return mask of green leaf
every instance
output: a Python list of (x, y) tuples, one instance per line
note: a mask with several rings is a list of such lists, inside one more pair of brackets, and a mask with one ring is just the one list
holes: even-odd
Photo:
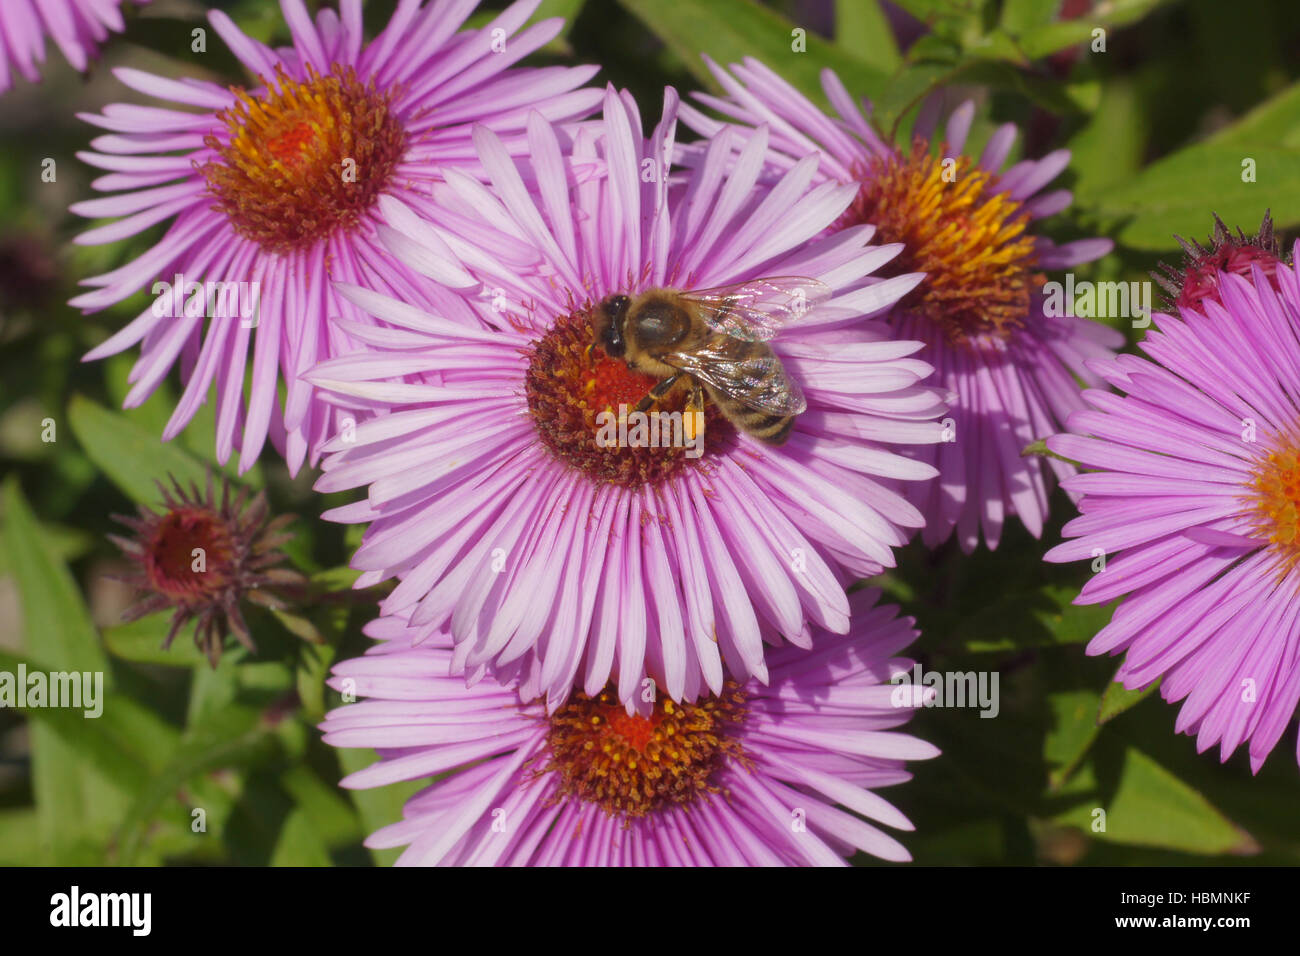
[(244, 705), (232, 704), (214, 712), (206, 723), (189, 729), (175, 747), (167, 763), (148, 777), (122, 819), (119, 831), (121, 863), (131, 865), (142, 850), (149, 826), (159, 809), (201, 775), (220, 769), (248, 767), (270, 762), (280, 750), (272, 727), (263, 721), (261, 709)]
[[(1083, 643), (1092, 639), (1109, 621), (1115, 605), (1076, 605), (1072, 603), (1078, 588), (1052, 585), (1046, 585), (1031, 591), (1012, 591), (996, 599), (985, 602), (960, 625), (963, 643), (967, 650), (980, 653), (1011, 650), (1025, 647)], [(1008, 634), (1006, 622), (1027, 617), (1038, 625), (1037, 633)]]
[(270, 612), (281, 625), (290, 633), (302, 640), (312, 644), (322, 645), (327, 642), (315, 622), (306, 616), (282, 610), (270, 609)]
[(325, 682), (335, 658), (336, 648), (332, 645), (321, 647), (304, 647), (300, 658), (296, 678), (296, 685), (304, 715), (313, 721), (323, 719), (326, 710), (325, 695), (326, 686)]
[[(1123, 185), (1108, 188), (1099, 195), (1093, 208), (1101, 215), (1127, 221), (1118, 234), (1120, 242), (1139, 249), (1164, 250), (1176, 247), (1173, 235), (1202, 236), (1212, 229), (1211, 211), (1217, 213), (1226, 223), (1250, 230), (1259, 223), (1266, 208), (1271, 208), (1278, 230), (1300, 225), (1300, 150), (1274, 146), (1212, 143), (1191, 147), (1154, 164)], [(1243, 160), (1254, 160), (1256, 182), (1243, 182)]]
[(207, 468), (201, 461), (176, 445), (161, 442), (158, 437), (125, 418), (79, 395), (74, 395), (69, 405), (68, 414), (74, 433), (90, 458), (133, 502), (152, 505), (161, 499), (155, 481), (166, 483), (169, 474), (184, 486), (194, 483), (202, 490), (206, 480)]
[[(125, 803), (125, 794), (139, 775), (126, 756), (97, 736), (106, 725), (84, 718), (80, 711), (41, 707), (26, 712), (36, 719), (31, 723), (32, 785), (38, 816), (38, 834), (45, 862), (60, 864), (95, 862), (100, 838)], [(25, 643), (31, 655), (30, 661), (6, 653), (0, 662), (15, 675), (20, 662), (45, 671), (86, 671), (106, 674), (107, 662), (72, 576), (47, 544), (15, 478), (11, 476), (4, 486), (5, 519), (3, 539), (21, 604)]]
[[(425, 781), (404, 781), (399, 783), (375, 788), (348, 790), (349, 794), (358, 812), (364, 830), (368, 835), (383, 827), (403, 820), (402, 809), (406, 801), (424, 786)], [(345, 773), (352, 773), (371, 765), (379, 758), (373, 750), (345, 748), (337, 751), (339, 762)], [(377, 865), (388, 866), (400, 855), (401, 849), (369, 850)]]
[[(61, 562), (71, 561), (85, 554), (100, 542), (97, 538), (84, 530), (46, 521), (40, 522), (42, 536), (52, 555)], [(10, 574), (10, 558), (7, 552), (0, 550), (0, 575)]]
[(836, 46), (865, 63), (885, 73), (891, 73), (900, 65), (901, 59), (892, 29), (877, 0), (835, 0), (835, 34)]
[(121, 410), (118, 414), (152, 435), (161, 436), (171, 416), (177, 400), (171, 381), (165, 377), (143, 402), (129, 409), (125, 408), (126, 399), (132, 388), (131, 374), (138, 358), (126, 351), (106, 358), (103, 363), (103, 371), (106, 395), (110, 407)]
[(1066, 779), (1071, 775), (1086, 754), (1100, 731), (1095, 719), (1099, 702), (1097, 693), (1090, 690), (1075, 690), (1048, 694), (1048, 701), (1054, 723), (1044, 739), (1044, 757), (1049, 765), (1048, 782), (1049, 790), (1058, 790)]
[(565, 22), (561, 32), (542, 49), (549, 52), (562, 53), (571, 53), (572, 50), (567, 38), (576, 20), (585, 4), (585, 0), (543, 0), (529, 22), (537, 22), (554, 17), (563, 17)]
[(30, 729), (32, 795), (37, 811), (37, 838), (41, 849), (37, 860), (46, 865), (90, 865), (99, 863), (109, 838), (111, 821), (125, 801), (123, 794), (100, 770), (87, 766), (72, 747), (44, 722), (36, 722)]
[(1029, 66), (1030, 62), (1023, 54), (1013, 38), (1002, 29), (995, 29), (986, 33), (977, 29), (962, 38), (962, 50), (966, 56), (987, 60), (1002, 60), (1022, 66)]
[(238, 664), (247, 658), (247, 652), (241, 645), (229, 649), (219, 657), (217, 668), (199, 667), (191, 670), (189, 699), (185, 721), (187, 727), (199, 726), (214, 718), (221, 709), (234, 704), (239, 690), (237, 670)]
[(918, 19), (931, 24), (937, 19), (942, 20), (976, 12), (981, 5), (980, 0), (893, 0), (894, 3)]
[[(26, 716), (34, 730), (47, 731), (67, 747), (84, 767), (94, 769), (123, 792), (133, 791), (148, 771), (148, 765), (131, 751), (135, 749), (127, 734), (122, 733), (114, 714), (121, 701), (114, 701), (96, 717), (88, 715), (106, 706), (104, 686), (101, 675), (94, 708), (87, 708), (85, 699), (76, 707), (49, 707), (49, 696), (52, 690), (43, 690), (47, 700), (40, 706), (22, 708), (21, 712)], [(46, 675), (42, 681), (47, 687), (50, 682), (48, 674), (54, 669), (0, 649), (0, 671), (14, 676), (15, 683), (20, 675), (29, 681), (36, 674)]]
[(361, 572), (348, 566), (336, 566), (315, 572), (310, 575), (310, 580), (313, 590), (320, 592), (350, 592)]
[(363, 837), (357, 813), (336, 785), (323, 782), (310, 768), (303, 764), (297, 764), (285, 772), (280, 779), (281, 784), (297, 806), (304, 810), (313, 822), (320, 839), (326, 846), (335, 847), (357, 842)]
[[(1196, 790), (1176, 777), (1136, 748), (1129, 747), (1125, 749), (1117, 788), (1107, 801), (1084, 801), (1056, 818), (1057, 823), (1078, 826), (1096, 839), (1122, 844), (1170, 849), (1199, 854), (1250, 854), (1258, 851), (1258, 845), (1248, 833), (1225, 816)], [(1093, 813), (1098, 807), (1105, 810), (1105, 830), (1093, 830), (1094, 821), (1101, 818)]]
[[(902, 122), (924, 99), (942, 88), (959, 84), (985, 85), (1021, 95), (1054, 112), (1066, 114), (1084, 112), (1096, 105), (1094, 101), (1099, 94), (1099, 87), (1089, 83), (1063, 85), (994, 58), (977, 58), (957, 64), (949, 62), (930, 62), (911, 65), (890, 79), (874, 102), (873, 119), (897, 142), (904, 127)], [(996, 56), (996, 50), (983, 51), (989, 56)]]
[[(162, 767), (179, 738), (179, 732), (141, 704), (121, 694), (110, 694), (108, 683), (104, 681), (98, 703), (99, 717), (87, 716), (87, 708), (34, 707), (22, 710), (32, 729), (36, 805), (43, 820), (47, 811), (56, 819), (45, 822), (44, 830), (53, 825), (57, 837), (48, 841), (55, 859), (63, 858), (80, 863), (102, 863), (112, 829), (130, 805), (129, 795), (140, 792)], [(30, 661), (0, 650), (0, 670), (17, 675), (23, 667), (28, 675), (41, 667)], [(63, 817), (79, 796), (91, 804), (76, 817)], [(52, 792), (46, 789), (46, 781), (60, 789)], [(72, 849), (62, 842), (72, 838)]]
[(1074, 191), (1081, 203), (1086, 203), (1103, 190), (1127, 181), (1138, 173), (1146, 146), (1148, 124), (1144, 116), (1134, 83), (1122, 79), (1104, 84), (1100, 103), (1086, 124), (1068, 143), (1071, 154), (1071, 170), (1076, 176)]
[(1129, 690), (1122, 683), (1115, 681), (1108, 685), (1102, 696), (1096, 717), (1096, 724), (1100, 725), (1106, 723), (1131, 708), (1151, 694), (1158, 688), (1160, 681), (1158, 680), (1142, 690)]
[(162, 611), (122, 625), (106, 628), (103, 633), (106, 647), (113, 656), (138, 663), (176, 667), (189, 667), (208, 662), (193, 642), (193, 622), (181, 627), (169, 649), (163, 649), (162, 644), (168, 632), (173, 615), (172, 611)]
[(1063, 0), (1005, 0), (1001, 12), (1000, 23), (1003, 28), (1013, 34), (1020, 34), (1053, 22), (1058, 17)]
[[(837, 72), (848, 89), (857, 96), (875, 96), (883, 87), (886, 74), (786, 19), (774, 11), (749, 0), (620, 0), (623, 6), (649, 27), (681, 59), (683, 66), (712, 91), (719, 88), (700, 56), (704, 52), (724, 67), (750, 56), (760, 59), (821, 106), (827, 103), (820, 84), (821, 69), (830, 68)], [(803, 29), (806, 52), (794, 52), (794, 30)]]
[(1171, 0), (1110, 0), (1098, 6), (1096, 14), (1069, 20), (1058, 20), (1024, 32), (1018, 38), (1020, 47), (1029, 58), (1038, 59), (1070, 46), (1091, 41), (1093, 30), (1100, 27), (1108, 31), (1135, 22)]
[(873, 99), (873, 120), (894, 139), (898, 139), (898, 132), (901, 119), (932, 92), (946, 83), (957, 74), (957, 68), (949, 62), (913, 64), (890, 79), (880, 94)]
[(331, 865), (328, 850), (309, 814), (300, 807), (295, 807), (286, 818), (278, 836), (270, 863), (273, 867), (327, 867)]
[(0, 811), (0, 866), (30, 866), (41, 860), (41, 846), (39, 836), (39, 826), (36, 809), (24, 808)]
[(4, 537), (22, 604), (27, 646), (35, 658), (54, 669), (104, 671), (107, 664), (90, 617), (71, 574), (55, 556), (53, 548), (48, 544), (15, 479), (11, 477), (5, 484)]
[(1208, 146), (1245, 146), (1252, 143), (1273, 144), (1282, 146), (1300, 148), (1300, 83), (1296, 83), (1256, 107), (1236, 122), (1218, 131), (1205, 142)]
[(1077, 593), (1075, 588), (1050, 586), (1040, 589), (1041, 593), (1057, 603), (1057, 608), (1037, 615), (1040, 621), (1052, 635), (1054, 644), (1086, 643), (1109, 623), (1118, 602), (1104, 605), (1076, 605), (1072, 602)]

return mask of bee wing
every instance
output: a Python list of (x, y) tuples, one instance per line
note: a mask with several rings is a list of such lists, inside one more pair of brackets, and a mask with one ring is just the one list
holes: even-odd
[(746, 407), (782, 416), (801, 414), (807, 407), (807, 402), (798, 384), (789, 376), (780, 360), (769, 350), (739, 358), (725, 346), (726, 339), (719, 339), (689, 353), (674, 353), (664, 358), (667, 363), (689, 374)]
[(776, 335), (780, 328), (814, 308), (833, 294), (831, 288), (817, 279), (794, 276), (778, 276), (751, 280), (733, 285), (682, 293), (712, 330), (746, 341), (766, 341)]

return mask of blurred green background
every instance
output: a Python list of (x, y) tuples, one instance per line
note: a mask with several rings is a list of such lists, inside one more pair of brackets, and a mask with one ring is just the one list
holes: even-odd
[[(350, 593), (346, 560), (359, 535), (316, 518), (337, 501), (311, 494), (312, 473), (292, 479), (270, 455), (241, 481), (267, 491), (277, 512), (298, 513), (292, 562), (337, 597), (295, 614), (248, 612), (260, 652), (229, 651), (215, 671), (201, 659), (184, 631), (171, 651), (159, 650), (168, 615), (120, 624), (132, 593), (110, 577), (126, 567), (106, 537), (113, 515), (155, 500), (154, 477), (201, 477), (212, 452), (211, 407), (171, 446), (156, 442), (178, 393), (175, 377), (140, 409), (119, 411), (133, 354), (83, 366), (79, 356), (145, 307), (144, 295), (88, 318), (65, 306), (79, 279), (129, 261), (163, 229), (111, 246), (78, 249), (69, 242), (82, 226), (66, 206), (89, 195), (94, 172), (74, 157), (97, 132), (74, 116), (115, 101), (142, 102), (107, 72), (114, 64), (238, 83), (239, 71), (211, 30), (206, 54), (191, 53), (189, 36), (209, 5), (225, 8), (247, 32), (273, 43), (288, 39), (276, 4), (257, 0), (213, 4), (160, 0), (131, 16), (86, 78), (69, 69), (51, 43), (41, 85), (22, 83), (0, 99), (0, 615), (0, 669), (105, 670), (111, 696), (100, 720), (61, 710), (0, 711), (0, 864), (361, 864), (390, 862), (396, 852), (368, 853), (363, 834), (398, 818), (408, 787), (345, 794), (336, 781), (371, 758), (322, 746), (314, 726), (336, 699), (321, 682), (333, 660), (362, 652), (375, 592)], [(1114, 236), (1116, 252), (1078, 272), (1080, 278), (1142, 280), (1161, 258), (1173, 259), (1173, 233), (1205, 239), (1214, 213), (1252, 233), (1268, 207), (1289, 242), (1300, 225), (1300, 23), (1287, 0), (1107, 0), (857, 0), (760, 3), (739, 0), (545, 0), (540, 14), (569, 16), (568, 30), (537, 61), (602, 63), (601, 80), (629, 87), (652, 118), (668, 83), (686, 92), (711, 86), (698, 54), (726, 63), (754, 54), (820, 101), (818, 70), (833, 65), (854, 93), (876, 100), (878, 122), (905, 137), (919, 99), (935, 90), (980, 104), (971, 150), (1001, 121), (1020, 123), (1025, 156), (1068, 145), (1075, 206), (1047, 224), (1053, 237)], [(1295, 864), (1300, 858), (1294, 724), (1256, 778), (1242, 752), (1225, 764), (1172, 732), (1176, 711), (1154, 695), (1126, 694), (1110, 683), (1117, 661), (1086, 658), (1082, 649), (1111, 611), (1069, 605), (1090, 569), (1043, 565), (1043, 544), (1014, 528), (996, 553), (908, 548), (884, 585), (923, 628), (914, 652), (928, 669), (1000, 671), (1001, 715), (989, 721), (970, 708), (922, 711), (911, 727), (945, 753), (915, 767), (916, 780), (887, 794), (918, 826), (902, 838), (923, 864)], [(394, 4), (371, 0), (365, 9), (372, 36)], [(1073, 510), (1059, 492), (1047, 542)], [(1256, 160), (1257, 182), (1241, 182), (1242, 159)], [(1107, 809), (1106, 832), (1091, 830), (1095, 807)], [(806, 53), (792, 51), (793, 30), (806, 30)], [(56, 181), (40, 180), (44, 159), (56, 161)], [(43, 420), (55, 420), (56, 441), (42, 442)], [(1095, 28), (1105, 30), (1106, 52), (1092, 51)]]

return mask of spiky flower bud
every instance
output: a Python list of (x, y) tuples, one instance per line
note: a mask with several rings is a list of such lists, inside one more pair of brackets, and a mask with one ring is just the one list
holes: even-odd
[(164, 508), (160, 513), (140, 504), (137, 516), (112, 516), (133, 533), (131, 537), (109, 536), (137, 567), (124, 579), (144, 594), (123, 616), (127, 621), (170, 608), (176, 609), (162, 647), (167, 648), (187, 621), (196, 620), (195, 643), (215, 668), (230, 632), (251, 651), (256, 649), (239, 607), (244, 599), (276, 610), (284, 608), (283, 591), (302, 588), (307, 581), (295, 570), (278, 566), (287, 559), (278, 549), (293, 537), (285, 529), (295, 516), (283, 515), (271, 518), (263, 491), (251, 496), (243, 487), (233, 494), (230, 484), (222, 478), (219, 503), (210, 472), (203, 494), (193, 483), (187, 491), (171, 476), (171, 490), (159, 482)]
[(1254, 264), (1258, 264), (1265, 275), (1272, 281), (1279, 262), (1283, 262), (1279, 240), (1275, 235), (1270, 210), (1265, 213), (1257, 236), (1247, 236), (1239, 227), (1235, 237), (1218, 215), (1214, 214), (1215, 227), (1208, 246), (1174, 235), (1184, 253), (1184, 260), (1179, 266), (1160, 262), (1151, 277), (1166, 291), (1167, 307), (1181, 309), (1188, 308), (1200, 311), (1202, 302), (1207, 299), (1219, 301), (1218, 277), (1221, 272), (1249, 277)]

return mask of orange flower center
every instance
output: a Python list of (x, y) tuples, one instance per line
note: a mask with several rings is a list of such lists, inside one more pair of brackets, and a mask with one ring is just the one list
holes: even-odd
[(720, 792), (713, 778), (724, 760), (747, 761), (734, 731), (744, 721), (746, 697), (736, 684), (728, 681), (720, 696), (703, 698), (698, 703), (678, 704), (667, 698), (656, 702), (648, 715), (628, 715), (610, 687), (594, 698), (578, 692), (549, 719), (548, 761), (542, 771), (559, 774), (559, 798), (571, 797), (600, 805), (608, 814), (637, 818), (664, 807), (690, 803), (703, 793)]
[[(650, 408), (643, 419), (631, 415), (659, 379), (634, 371), (621, 359), (610, 358), (600, 347), (592, 349), (593, 335), (589, 310), (583, 309), (564, 316), (534, 344), (526, 376), (526, 393), (533, 420), (543, 444), (559, 459), (599, 481), (634, 487), (665, 480), (689, 463), (697, 463), (734, 440), (735, 431), (728, 420), (706, 398), (702, 454), (689, 455), (691, 414), (685, 412), (689, 390), (677, 387)], [(621, 434), (618, 425), (619, 408), (628, 413)]]
[(236, 87), (237, 104), (219, 114), (228, 131), (228, 143), (209, 135), (204, 142), (220, 156), (200, 168), (217, 202), (215, 207), (227, 215), (236, 231), (271, 252), (283, 253), (329, 236), (337, 228), (352, 229), (388, 183), (405, 150), (406, 133), (391, 108), (391, 91), (381, 95), (372, 83), (363, 86), (352, 69), (335, 68), (331, 74), (321, 77), (308, 66), (306, 82), (293, 81), (277, 66), (276, 85), (263, 82), (267, 90), (257, 98)]
[(1031, 271), (1035, 261), (1033, 237), (1026, 232), (1030, 217), (1023, 205), (999, 189), (997, 176), (977, 166), (968, 157), (944, 158), (931, 155), (928, 142), (916, 140), (910, 153), (874, 158), (859, 176), (861, 187), (854, 202), (841, 219), (839, 227), (869, 222), (877, 227), (876, 241), (903, 244), (903, 252), (888, 264), (885, 276), (924, 271), (926, 279), (902, 301), (904, 306), (920, 312), (943, 328), (952, 342), (960, 342), (985, 332), (1004, 338), (1024, 323), (1036, 277)]
[(1257, 465), (1253, 481), (1253, 516), (1256, 534), (1267, 538), (1274, 547), (1281, 562), (1283, 573), (1289, 572), (1300, 560), (1300, 443), (1291, 441), (1271, 453)]

